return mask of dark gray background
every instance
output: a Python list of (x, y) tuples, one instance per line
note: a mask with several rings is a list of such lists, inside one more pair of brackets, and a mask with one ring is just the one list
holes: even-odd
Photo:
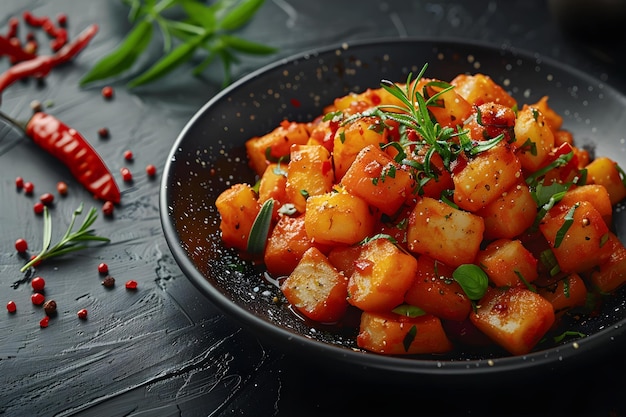
[[(3, 0), (0, 10), (0, 32), (5, 33), (8, 19), (30, 9), (35, 15), (67, 14), (70, 39), (90, 23), (101, 25), (96, 39), (73, 63), (53, 70), (43, 83), (17, 82), (2, 95), (1, 111), (15, 118), (27, 119), (32, 99), (50, 103), (49, 111), (84, 134), (94, 144), (115, 173), (128, 164), (136, 175), (133, 185), (123, 184), (123, 202), (112, 219), (99, 218), (94, 227), (114, 241), (108, 246), (55, 261), (38, 271), (47, 279), (46, 294), (57, 301), (60, 310), (47, 329), (38, 328), (43, 312), (29, 303), (30, 290), (18, 268), (23, 264), (12, 246), (16, 237), (25, 237), (36, 249), (41, 232), (40, 223), (29, 211), (33, 201), (15, 191), (14, 178), (20, 175), (35, 182), (38, 191), (51, 190), (60, 178), (70, 183), (70, 195), (54, 207), (55, 230), (60, 233), (79, 201), (99, 206), (70, 178), (62, 166), (13, 134), (0, 145), (0, 301), (4, 312), (0, 312), (0, 413), (8, 416), (67, 415), (104, 416), (176, 416), (461, 415), (541, 415), (622, 416), (626, 411), (624, 396), (626, 363), (624, 355), (608, 356), (554, 380), (526, 380), (500, 387), (480, 385), (455, 387), (428, 386), (428, 381), (416, 381), (415, 386), (394, 386), (392, 381), (362, 383), (344, 375), (322, 372), (261, 343), (215, 309), (182, 274), (168, 250), (160, 226), (158, 206), (159, 180), (147, 179), (142, 169), (153, 162), (161, 172), (171, 145), (189, 118), (221, 88), (220, 68), (208, 71), (202, 79), (191, 78), (188, 65), (154, 85), (132, 91), (115, 82), (115, 100), (104, 101), (98, 88), (80, 89), (77, 81), (98, 58), (114, 48), (129, 29), (126, 7), (119, 1)], [(277, 55), (244, 59), (235, 69), (236, 78), (284, 56), (346, 41), (391, 37), (430, 37), (475, 41), (527, 50), (574, 67), (626, 93), (624, 31), (604, 22), (594, 28), (558, 24), (545, 1), (335, 1), (269, 0), (240, 35), (279, 48)], [(114, 290), (103, 289), (95, 266), (106, 261), (118, 284)], [(10, 298), (18, 302), (18, 313), (7, 315), (4, 306)], [(139, 282), (139, 290), (129, 293), (122, 286), (130, 278)], [(82, 322), (74, 316), (81, 307), (89, 310), (89, 320)], [(104, 141), (96, 135), (99, 128), (108, 127), (112, 136)], [(121, 157), (127, 148), (136, 154), (130, 165)], [(586, 11), (583, 22), (587, 25), (594, 13)], [(7, 60), (0, 60), (0, 70), (7, 69)]]

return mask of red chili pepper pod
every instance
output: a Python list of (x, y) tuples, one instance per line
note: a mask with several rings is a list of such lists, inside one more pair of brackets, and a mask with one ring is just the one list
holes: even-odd
[(97, 152), (79, 132), (65, 124), (53, 116), (42, 112), (36, 112), (26, 125), (26, 133), (36, 144), (61, 161), (69, 168), (73, 176), (97, 198), (106, 201), (110, 201), (114, 203), (119, 203), (121, 199), (120, 191), (113, 176)]

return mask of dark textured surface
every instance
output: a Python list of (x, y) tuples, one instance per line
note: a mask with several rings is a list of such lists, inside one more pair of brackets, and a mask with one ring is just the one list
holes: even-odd
[[(0, 303), (4, 312), (0, 314), (0, 413), (9, 416), (83, 415), (88, 416), (179, 416), (458, 415), (541, 415), (622, 416), (626, 411), (626, 360), (619, 350), (577, 367), (573, 371), (498, 385), (478, 381), (460, 386), (448, 386), (423, 380), (397, 385), (389, 379), (363, 382), (343, 372), (322, 371), (311, 363), (269, 347), (219, 313), (183, 275), (166, 246), (159, 219), (159, 179), (148, 179), (142, 169), (151, 162), (162, 172), (167, 154), (185, 123), (220, 89), (219, 67), (202, 80), (191, 78), (187, 67), (155, 85), (129, 92), (115, 82), (115, 99), (105, 102), (97, 88), (79, 90), (77, 81), (97, 58), (113, 48), (128, 29), (127, 10), (119, 1), (47, 1), (4, 0), (0, 10), (0, 33), (6, 30), (8, 18), (28, 9), (37, 15), (67, 12), (70, 38), (92, 22), (100, 23), (100, 32), (89, 47), (71, 64), (55, 69), (41, 85), (32, 81), (14, 84), (2, 95), (1, 111), (15, 118), (27, 119), (32, 99), (53, 103), (47, 110), (86, 135), (115, 173), (126, 164), (136, 173), (133, 184), (120, 183), (124, 196), (112, 219), (98, 218), (95, 229), (113, 240), (111, 244), (44, 264), (36, 272), (47, 279), (46, 296), (57, 300), (58, 312), (45, 330), (38, 327), (43, 310), (30, 304), (31, 289), (18, 269), (24, 263), (12, 246), (16, 238), (25, 237), (34, 250), (40, 246), (41, 218), (32, 214), (32, 204), (40, 192), (51, 191), (59, 179), (70, 183), (70, 195), (57, 201), (52, 211), (57, 234), (65, 228), (71, 213), (81, 201), (99, 207), (59, 164), (20, 136), (0, 129)], [(242, 35), (280, 48), (276, 56), (243, 60), (235, 69), (238, 77), (278, 58), (340, 42), (387, 37), (429, 37), (465, 39), (527, 50), (565, 63), (626, 93), (623, 33), (618, 41), (607, 38), (591, 39), (560, 31), (544, 1), (367, 1), (355, 2), (274, 1), (268, 1)], [(96, 266), (105, 261), (118, 284), (112, 289), (102, 288)], [(14, 179), (19, 175), (37, 184), (34, 198), (15, 191)], [(11, 298), (18, 304), (18, 312), (9, 315), (3, 307)], [(140, 284), (137, 291), (126, 291), (122, 284), (132, 278)], [(75, 313), (83, 307), (89, 310), (89, 320), (79, 321)], [(131, 164), (122, 159), (124, 150), (131, 149), (136, 157)], [(111, 138), (98, 139), (98, 128), (109, 127)], [(617, 118), (624, 118), (624, 110), (614, 109)]]

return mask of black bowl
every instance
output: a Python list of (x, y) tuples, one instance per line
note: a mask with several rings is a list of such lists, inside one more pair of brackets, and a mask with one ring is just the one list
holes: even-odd
[[(233, 183), (255, 183), (254, 173), (247, 166), (244, 142), (251, 137), (269, 132), (284, 119), (302, 122), (311, 120), (337, 97), (380, 85), (381, 79), (402, 82), (410, 72), (417, 73), (426, 62), (429, 66), (425, 76), (449, 81), (460, 73), (485, 73), (506, 88), (520, 104), (533, 103), (548, 94), (550, 104), (564, 119), (564, 128), (573, 132), (577, 145), (585, 147), (598, 155), (609, 155), (625, 167), (626, 99), (609, 86), (578, 71), (529, 53), (477, 44), (435, 40), (381, 40), (343, 45), (301, 54), (258, 70), (227, 88), (202, 107), (186, 126), (174, 144), (166, 165), (160, 198), (162, 223), (167, 241), (176, 260), (185, 274), (210, 301), (257, 335), (282, 348), (333, 366), (340, 365), (372, 375), (388, 372), (398, 375), (461, 376), (517, 374), (525, 370), (550, 369), (593, 355), (624, 342), (626, 301), (625, 290), (606, 298), (600, 315), (567, 323), (568, 328), (588, 336), (558, 344), (540, 343), (536, 350), (524, 356), (512, 356), (500, 350), (455, 352), (451, 355), (424, 355), (412, 357), (389, 357), (361, 351), (355, 345), (354, 332), (348, 329), (328, 329), (302, 321), (285, 305), (273, 301), (281, 292), (264, 278), (262, 269), (240, 260), (236, 253), (224, 247), (220, 240), (219, 215), (214, 206), (215, 198)], [(626, 236), (626, 212), (615, 209), (615, 228), (622, 241)]]

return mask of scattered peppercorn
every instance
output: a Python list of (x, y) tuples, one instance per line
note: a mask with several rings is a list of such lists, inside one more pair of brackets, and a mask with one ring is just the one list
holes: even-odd
[(124, 167), (120, 169), (120, 170), (123, 180), (127, 182), (132, 181), (133, 175), (132, 177), (132, 173), (129, 168), (125, 167)]
[(23, 188), (25, 193), (29, 195), (33, 193), (34, 189), (34, 185), (32, 182), (28, 181), (23, 184)]
[(112, 276), (108, 275), (109, 276), (106, 276), (102, 282), (102, 285), (105, 287), (110, 288), (114, 286), (115, 284), (115, 280)]
[(105, 127), (101, 127), (103, 128), (98, 129), (98, 134), (100, 138), (109, 138), (110, 134), (109, 129)]
[(130, 280), (125, 283), (125, 285), (126, 289), (130, 289), (133, 290), (137, 289), (138, 284), (137, 281), (133, 280)]
[(45, 286), (45, 281), (42, 277), (38, 276), (34, 277), (31, 281), (31, 285), (34, 291), (40, 292), (44, 290)]
[(22, 189), (24, 186), (24, 179), (21, 177), (17, 177), (15, 181), (16, 188), (18, 189)]
[(68, 191), (68, 187), (67, 183), (63, 182), (64, 181), (59, 181), (56, 186), (57, 190), (58, 193), (63, 196), (67, 195)]
[(41, 305), (43, 304), (45, 300), (45, 296), (41, 293), (38, 292), (31, 295), (31, 300), (34, 305)]
[(146, 174), (151, 177), (154, 177), (156, 174), (157, 170), (155, 165), (151, 164), (150, 164), (146, 166)]
[(82, 309), (77, 312), (77, 314), (78, 318), (84, 320), (88, 317), (87, 316), (88, 313), (86, 309)]
[(114, 205), (111, 201), (107, 201), (103, 204), (102, 209), (102, 211), (105, 216), (112, 216), (112, 215), (114, 211)]
[(43, 108), (42, 103), (38, 100), (34, 100), (30, 102), (30, 107), (33, 112), (39, 112), (43, 110)]
[(49, 300), (44, 303), (43, 307), (45, 312), (47, 316), (52, 316), (56, 314), (57, 307), (57, 303), (53, 300)]
[(17, 308), (16, 307), (16, 303), (12, 300), (8, 302), (6, 307), (9, 313), (15, 313)]
[(40, 196), (40, 201), (45, 205), (49, 205), (53, 203), (54, 199), (54, 195), (51, 193), (45, 193)]
[(134, 158), (133, 152), (129, 150), (126, 150), (124, 153), (124, 159), (128, 161), (132, 161)]
[(103, 97), (108, 99), (112, 98), (114, 92), (112, 87), (110, 86), (106, 86), (104, 87), (103, 87), (101, 92)]
[(33, 209), (36, 215), (37, 213), (38, 215), (43, 213), (45, 205), (40, 201), (38, 201), (33, 205)]
[(28, 244), (26, 240), (22, 238), (20, 238), (16, 240), (15, 245), (16, 250), (21, 253), (26, 252), (28, 248)]
[(39, 322), (41, 328), (45, 328), (48, 327), (49, 323), (49, 319), (50, 320), (48, 316), (46, 316), (40, 320), (40, 324)]
[(67, 15), (64, 13), (58, 13), (56, 17), (57, 22), (60, 26), (65, 27), (67, 24)]
[(105, 263), (100, 263), (98, 266), (98, 272), (101, 274), (107, 274), (109, 270), (108, 265)]

